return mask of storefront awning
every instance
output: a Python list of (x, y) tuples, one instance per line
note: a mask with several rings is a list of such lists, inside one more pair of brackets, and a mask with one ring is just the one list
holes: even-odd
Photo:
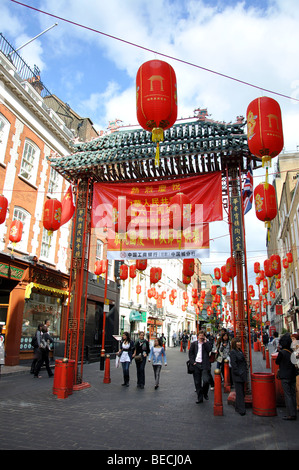
[(129, 317), (129, 321), (146, 321), (146, 312), (142, 312), (135, 310), (131, 310)]
[(64, 295), (64, 296), (68, 296), (69, 292), (65, 290), (59, 289), (50, 286), (46, 286), (32, 282), (28, 284), (25, 291), (25, 299), (29, 299), (33, 288), (38, 289), (44, 292), (55, 294), (59, 296)]

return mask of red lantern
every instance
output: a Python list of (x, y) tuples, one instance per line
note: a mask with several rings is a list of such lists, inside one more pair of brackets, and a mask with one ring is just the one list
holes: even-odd
[(162, 273), (162, 269), (157, 267), (152, 267), (150, 270), (150, 282), (151, 284), (155, 284), (160, 281)]
[(100, 276), (103, 272), (103, 262), (98, 260), (95, 263), (94, 271), (95, 275)]
[(222, 283), (223, 281), (226, 285), (230, 280), (230, 278), (226, 270), (226, 265), (225, 265), (221, 267), (221, 277)]
[(274, 299), (275, 297), (275, 293), (272, 291), (270, 291), (270, 297)]
[(265, 276), (269, 278), (271, 278), (273, 276), (272, 265), (269, 259), (266, 259), (264, 262), (264, 268)]
[(279, 279), (277, 279), (275, 285), (276, 289), (280, 289), (281, 285), (281, 283)]
[(139, 295), (141, 292), (141, 285), (138, 284), (136, 287), (136, 293)]
[(286, 270), (289, 266), (289, 263), (286, 257), (285, 259), (284, 257), (283, 262), (283, 266)]
[(264, 270), (260, 270), (259, 276), (260, 280), (263, 280), (265, 278), (265, 274)]
[(124, 281), (125, 280), (128, 278), (128, 266), (126, 264), (122, 264), (120, 267), (120, 279)]
[(130, 278), (135, 278), (136, 276), (136, 264), (132, 265), (129, 268), (129, 272)]
[(155, 163), (157, 167), (159, 164), (159, 142), (164, 140), (163, 131), (171, 127), (175, 122), (177, 118), (177, 89), (175, 72), (169, 64), (160, 60), (151, 60), (141, 65), (137, 72), (136, 83), (136, 97), (137, 119), (142, 128), (151, 132), (153, 142), (157, 142), (157, 149)]
[(182, 282), (186, 285), (190, 284), (191, 282), (191, 277), (189, 276), (184, 276), (183, 274), (183, 277)]
[(148, 298), (152, 298), (153, 296), (152, 289), (148, 289), (147, 293), (148, 297)]
[(258, 185), (254, 190), (254, 196), (256, 216), (259, 220), (264, 221), (266, 226), (269, 228), (270, 224), (270, 221), (276, 217), (277, 213), (276, 195), (274, 186), (268, 183), (264, 182)]
[(227, 292), (227, 291), (226, 287), (222, 287), (222, 295), (226, 296)]
[(229, 277), (232, 278), (236, 276), (236, 266), (235, 259), (232, 257), (231, 257), (227, 259), (226, 264), (226, 271)]
[(220, 280), (221, 278), (221, 272), (219, 268), (217, 266), (214, 270), (214, 273), (215, 279)]
[(211, 288), (211, 292), (212, 296), (215, 296), (217, 291), (217, 285), (212, 285)]
[(293, 262), (293, 257), (291, 252), (288, 252), (286, 255), (286, 257), (288, 261), (289, 264)]
[(142, 271), (146, 269), (147, 267), (147, 260), (145, 259), (141, 259), (143, 260), (136, 260), (136, 269), (140, 271)]
[(281, 113), (280, 106), (274, 99), (267, 97), (261, 97), (252, 101), (247, 108), (247, 126), (248, 146), (251, 153), (256, 156), (262, 159), (263, 165), (279, 154), (283, 148), (284, 143)]
[(173, 298), (175, 299), (177, 297), (177, 293), (176, 289), (172, 289), (171, 292)]
[(182, 271), (184, 276), (193, 276), (194, 272), (194, 259), (184, 259), (183, 262), (183, 269)]
[(6, 217), (8, 204), (8, 200), (6, 199), (4, 195), (0, 195), (0, 224), (1, 224), (5, 221)]
[(44, 208), (43, 221), (43, 225), (46, 230), (48, 230), (49, 234), (52, 234), (54, 230), (55, 231), (58, 230), (61, 224), (61, 218), (62, 206), (61, 202), (56, 199), (50, 199), (45, 202)]
[(203, 289), (201, 292), (201, 298), (204, 299), (206, 294), (206, 293)]
[(20, 242), (22, 236), (23, 226), (22, 222), (19, 220), (13, 220), (10, 227), (9, 234), (9, 239), (13, 244)]
[(278, 275), (281, 273), (281, 260), (279, 255), (275, 254), (274, 254), (270, 256), (270, 259), (271, 267), (273, 275), (277, 276)]
[(259, 262), (255, 262), (254, 265), (254, 273), (257, 274), (259, 273), (260, 269), (260, 264)]

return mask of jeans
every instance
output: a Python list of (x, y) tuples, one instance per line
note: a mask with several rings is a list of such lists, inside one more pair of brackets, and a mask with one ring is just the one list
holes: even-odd
[(154, 374), (155, 380), (155, 384), (156, 386), (159, 385), (159, 381), (161, 369), (162, 366), (160, 365), (153, 365)]
[(210, 378), (210, 371), (208, 370), (203, 369), (202, 364), (200, 363), (196, 363), (194, 367), (194, 381), (199, 402), (203, 399), (203, 396), (207, 396), (209, 388)]
[(130, 362), (128, 361), (124, 362), (121, 362), (122, 366), (124, 381), (125, 384), (129, 384), (129, 372)]
[(282, 378), (281, 383), (284, 392), (285, 402), (287, 412), (288, 416), (295, 416), (297, 415), (296, 406), (296, 383), (297, 382), (283, 379)]
[(137, 386), (142, 386), (142, 388), (145, 384), (145, 371), (144, 371), (146, 363), (146, 357), (143, 357), (143, 360), (140, 362), (136, 362), (137, 374)]

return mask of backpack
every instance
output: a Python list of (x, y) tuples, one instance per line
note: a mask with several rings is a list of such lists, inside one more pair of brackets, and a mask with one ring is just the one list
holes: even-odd
[(33, 348), (37, 348), (38, 347), (38, 343), (36, 334), (32, 337), (31, 341), (31, 345)]

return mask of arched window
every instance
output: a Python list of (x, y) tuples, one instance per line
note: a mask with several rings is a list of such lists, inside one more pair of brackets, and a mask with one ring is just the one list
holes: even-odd
[(30, 140), (26, 139), (23, 152), (20, 171), (20, 175), (34, 185), (36, 183), (36, 179), (38, 167), (39, 158), (40, 154), (40, 149)]

